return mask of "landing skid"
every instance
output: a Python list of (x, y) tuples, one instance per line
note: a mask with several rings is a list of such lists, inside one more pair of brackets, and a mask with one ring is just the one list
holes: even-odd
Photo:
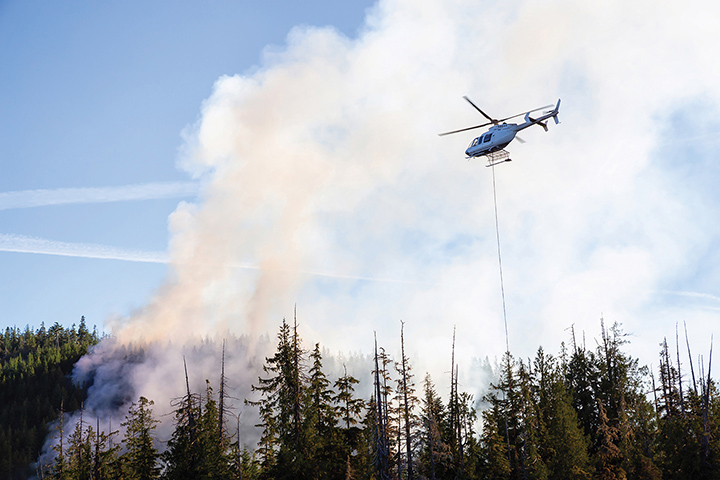
[(496, 152), (490, 153), (487, 154), (487, 163), (486, 167), (491, 167), (501, 163), (512, 161), (509, 157), (509, 152), (503, 149)]

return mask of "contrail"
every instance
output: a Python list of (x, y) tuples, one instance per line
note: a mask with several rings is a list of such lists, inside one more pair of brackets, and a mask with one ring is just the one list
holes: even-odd
[(720, 302), (720, 297), (718, 296), (706, 293), (699, 292), (683, 291), (679, 291), (663, 290), (659, 292), (662, 293), (680, 296), (695, 298), (700, 298)]
[(197, 195), (200, 189), (198, 182), (155, 182), (157, 183), (135, 184), (111, 187), (68, 188), (15, 191), (0, 193), (0, 210), (36, 207), (54, 205), (115, 202), (169, 198), (192, 197)]
[[(154, 263), (167, 264), (171, 262), (167, 252), (124, 249), (105, 245), (95, 244), (64, 242), (35, 237), (11, 234), (0, 234), (0, 251), (75, 257), (95, 259), (101, 259), (148, 263)], [(436, 283), (407, 280), (338, 274), (327, 272), (304, 270), (300, 270), (299, 273), (312, 276), (323, 277), (345, 280), (353, 280), (388, 283), (411, 284), (438, 285)], [(256, 270), (262, 269), (257, 265), (230, 263), (229, 266), (239, 269)]]
[(123, 249), (110, 246), (95, 244), (60, 242), (36, 237), (8, 234), (0, 234), (0, 251), (53, 255), (100, 259), (107, 259), (151, 263), (168, 263), (168, 255), (164, 252), (152, 252), (136, 250)]

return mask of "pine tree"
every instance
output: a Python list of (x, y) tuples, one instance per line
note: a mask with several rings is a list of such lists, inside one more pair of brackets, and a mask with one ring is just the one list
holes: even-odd
[(573, 341), (574, 347), (565, 371), (565, 382), (572, 395), (572, 405), (576, 412), (580, 423), (583, 429), (583, 435), (594, 440), (598, 425), (598, 415), (596, 393), (600, 382), (596, 359), (594, 353), (582, 347), (578, 347)]
[(363, 400), (354, 396), (354, 385), (360, 382), (355, 377), (348, 375), (346, 366), (343, 364), (344, 375), (336, 380), (334, 386), (337, 390), (337, 394), (332, 398), (336, 405), (340, 420), (345, 424), (345, 428), (348, 429), (358, 423), (358, 419), (364, 407)]
[(437, 393), (429, 373), (425, 377), (421, 419), (422, 429), (422, 448), (420, 456), (420, 473), (430, 479), (445, 478), (452, 469), (452, 455), (444, 434), (447, 430), (446, 419), (446, 412), (441, 399)]
[(215, 401), (210, 383), (206, 379), (206, 388), (205, 403), (202, 414), (199, 418), (197, 433), (197, 444), (196, 448), (198, 461), (198, 466), (195, 478), (221, 479), (231, 477), (230, 460), (227, 455), (229, 449), (227, 440), (222, 431), (217, 402)]
[(531, 366), (519, 361), (517, 376), (517, 380), (519, 396), (519, 411), (520, 419), (518, 423), (518, 438), (517, 442), (520, 455), (519, 470), (523, 478), (538, 480), (547, 480), (549, 476), (549, 471), (546, 460), (540, 452), (545, 450), (545, 440), (547, 436), (547, 427), (546, 420), (542, 414), (537, 393), (538, 388), (533, 382)]
[[(98, 342), (98, 335), (89, 333), (85, 325), (85, 319), (81, 319), (79, 330), (74, 326), (68, 329), (56, 323), (47, 330), (43, 324), (40, 329), (9, 327), (0, 332), (0, 479), (19, 480), (32, 476), (34, 472), (29, 466), (39, 455), (49, 431), (48, 426), (59, 417), (61, 402), (65, 411), (76, 411), (86, 396), (85, 386), (72, 383), (71, 376), (74, 363), (87, 352), (88, 347)], [(37, 473), (43, 476), (50, 466), (39, 466)], [(53, 475), (60, 473), (53, 471)]]
[(93, 449), (92, 468), (92, 472), (91, 476), (92, 480), (109, 480), (119, 478), (121, 474), (121, 470), (118, 458), (118, 453), (120, 446), (112, 446), (112, 437), (119, 433), (116, 431), (107, 433), (100, 430), (100, 423), (98, 418), (97, 420), (96, 430)]
[(365, 402), (361, 399), (354, 396), (354, 385), (360, 382), (356, 378), (348, 374), (346, 366), (343, 364), (344, 374), (334, 384), (337, 393), (333, 398), (341, 424), (345, 427), (339, 430), (343, 447), (337, 450), (345, 456), (346, 476), (353, 476), (356, 466), (350, 459), (351, 456), (357, 456), (359, 446), (360, 446), (362, 433), (361, 429), (356, 426), (365, 408)]
[(68, 469), (68, 462), (66, 457), (67, 453), (66, 452), (64, 435), (64, 402), (61, 401), (60, 412), (57, 429), (57, 442), (53, 447), (53, 449), (56, 453), (54, 464), (50, 467), (49, 477), (54, 480), (68, 480), (70, 477)]
[(414, 478), (414, 461), (413, 457), (415, 440), (417, 427), (419, 426), (419, 420), (414, 411), (419, 402), (418, 398), (415, 394), (415, 389), (411, 365), (405, 353), (404, 342), (404, 322), (401, 322), (401, 357), (400, 361), (395, 363), (396, 370), (399, 376), (397, 381), (396, 392), (396, 398), (398, 402), (399, 408), (400, 421), (398, 425), (402, 427), (405, 441), (405, 462), (407, 474), (407, 478), (411, 480)]
[(160, 456), (164, 466), (163, 478), (170, 480), (179, 480), (197, 477), (199, 460), (198, 441), (197, 443), (198, 431), (197, 419), (201, 416), (200, 400), (196, 394), (191, 393), (185, 358), (183, 358), (186, 388), (186, 395), (170, 403), (175, 409), (175, 427), (171, 437), (168, 441), (166, 451)]
[(562, 366), (558, 364), (552, 356), (544, 354), (544, 350), (540, 347), (534, 361), (534, 381), (537, 386), (537, 401), (539, 413), (543, 426), (541, 453), (548, 467), (550, 478), (561, 480), (590, 478), (592, 474), (592, 468), (588, 454), (589, 443), (580, 426), (576, 412), (572, 406), (572, 396), (563, 378)]
[(510, 352), (506, 352), (504, 357), (503, 368), (500, 383), (496, 386), (491, 386), (502, 394), (502, 399), (498, 401), (502, 415), (502, 425), (500, 429), (504, 436), (506, 441), (509, 466), (514, 476), (520, 478), (523, 471), (521, 446), (521, 416), (520, 412), (521, 400), (517, 376), (514, 371), (515, 362)]
[(480, 464), (477, 470), (481, 478), (501, 480), (507, 480), (511, 478), (512, 468), (511, 468), (505, 435), (505, 417), (502, 403), (497, 397), (495, 393), (490, 393), (484, 399), (492, 406), (482, 412), (483, 426), (480, 442)]
[(263, 475), (278, 478), (303, 478), (310, 469), (308, 453), (307, 436), (303, 430), (303, 402), (307, 399), (303, 364), (303, 352), (301, 348), (296, 323), (292, 333), (284, 318), (278, 337), (278, 347), (274, 356), (266, 359), (263, 369), (270, 376), (266, 378), (258, 377), (258, 385), (252, 385), (252, 390), (261, 393), (260, 401), (246, 401), (249, 405), (258, 406), (263, 431), (259, 444), (259, 452), (263, 468)]
[(600, 425), (597, 432), (598, 448), (596, 466), (599, 480), (625, 480), (626, 474), (621, 465), (623, 458), (623, 454), (617, 444), (620, 437), (620, 431), (610, 423), (605, 409), (600, 399), (598, 399)]
[(89, 425), (86, 430), (83, 418), (83, 411), (81, 406), (81, 413), (73, 431), (68, 438), (67, 459), (67, 472), (70, 478), (74, 480), (90, 480), (92, 469), (92, 444), (93, 430)]
[(379, 480), (389, 480), (390, 472), (389, 460), (390, 456), (386, 409), (387, 409), (387, 394), (384, 389), (386, 371), (381, 371), (378, 351), (377, 340), (375, 335), (374, 354), (374, 368), (373, 372), (374, 380), (374, 393), (370, 400), (368, 416), (366, 423), (367, 427), (372, 429), (372, 462), (375, 468), (374, 472)]
[(382, 411), (382, 415), (383, 421), (381, 427), (385, 432), (380, 432), (380, 436), (385, 442), (385, 451), (387, 454), (387, 472), (389, 477), (392, 470), (398, 468), (399, 460), (396, 453), (397, 449), (396, 447), (398, 435), (399, 434), (397, 425), (398, 409), (393, 404), (392, 398), (394, 391), (392, 385), (392, 379), (389, 366), (394, 363), (383, 347), (380, 347), (377, 357), (379, 361), (378, 372), (378, 386), (380, 394), (379, 401)]
[(312, 365), (309, 371), (305, 419), (306, 424), (304, 428), (308, 435), (308, 443), (309, 457), (315, 460), (309, 466), (314, 471), (313, 478), (321, 479), (338, 477), (345, 467), (341, 442), (337, 427), (337, 415), (333, 403), (334, 393), (327, 378), (322, 369), (322, 357), (319, 344), (317, 342), (314, 349), (310, 354)]
[(155, 428), (158, 421), (153, 418), (151, 408), (154, 403), (141, 395), (137, 404), (132, 402), (125, 420), (121, 425), (127, 429), (123, 441), (126, 451), (121, 457), (122, 466), (124, 474), (123, 478), (129, 480), (151, 480), (159, 477), (160, 469), (157, 463), (159, 455), (152, 436), (152, 432)]

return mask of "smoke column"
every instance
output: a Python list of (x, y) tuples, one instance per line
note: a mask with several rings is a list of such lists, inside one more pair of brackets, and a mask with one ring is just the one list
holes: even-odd
[[(93, 378), (88, 404), (98, 412), (127, 410), (127, 402), (142, 395), (155, 400), (157, 412), (169, 412), (169, 399), (183, 394), (182, 354), (190, 354), (189, 370), (196, 389), (203, 388), (205, 377), (217, 384), (220, 354), (213, 340), (232, 334), (239, 336), (229, 347), (227, 375), (243, 397), (274, 340), (278, 325), (298, 304), (300, 331), (307, 345), (318, 341), (335, 352), (371, 352), (373, 330), (391, 352), (398, 346), (399, 319), (406, 321), (406, 345), (417, 372), (430, 371), (441, 386), (447, 369), (453, 324), (458, 332), (457, 357), (468, 382), (485, 382), (468, 372), (473, 358), (496, 357), (505, 349), (495, 251), (491, 177), (480, 161), (464, 161), (462, 153), (474, 134), (438, 137), (436, 133), (483, 122), (460, 98), (467, 94), (488, 113), (499, 118), (562, 99), (561, 125), (522, 132), (527, 145), (511, 144), (512, 163), (496, 167), (511, 350), (522, 356), (531, 356), (539, 345), (555, 352), (561, 332), (571, 324), (595, 336), (600, 315), (644, 335), (632, 344), (652, 362), (658, 340), (675, 324), (674, 315), (658, 315), (662, 302), (654, 293), (667, 288), (718, 237), (717, 205), (700, 198), (709, 188), (671, 183), (673, 172), (657, 143), (659, 134), (687, 99), (700, 99), (712, 118), (717, 118), (719, 65), (716, 60), (718, 6), (710, 3), (697, 10), (668, 2), (602, 3), (512, 1), (498, 2), (387, 0), (374, 6), (357, 38), (346, 38), (331, 28), (298, 27), (289, 33), (285, 48), (265, 50), (262, 64), (250, 74), (221, 77), (202, 106), (200, 120), (186, 131), (179, 165), (203, 185), (199, 203), (181, 203), (169, 219), (171, 271), (151, 302), (129, 317), (111, 320), (115, 343), (105, 342), (78, 364), (77, 378)], [(698, 319), (697, 335), (711, 312), (691, 305), (682, 312)], [(130, 360), (125, 349), (143, 344), (145, 354)], [(329, 276), (308, 275), (311, 271), (329, 272)]]

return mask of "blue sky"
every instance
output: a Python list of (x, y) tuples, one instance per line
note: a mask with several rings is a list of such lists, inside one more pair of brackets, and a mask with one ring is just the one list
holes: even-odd
[(510, 347), (521, 357), (531, 356), (540, 344), (554, 353), (570, 325), (595, 339), (601, 320), (623, 323), (643, 364), (656, 361), (659, 342), (685, 320), (695, 349), (706, 352), (720, 312), (718, 152), (720, 133), (719, 7), (709, 1), (691, 9), (640, 1), (634, 9), (619, 1), (600, 6), (583, 2), (387, 0), (378, 3), (217, 1), (140, 3), (6, 2), (0, 5), (0, 163), (1, 325), (73, 324), (84, 314), (89, 322), (129, 340), (272, 331), (297, 303), (306, 338), (344, 351), (372, 346), (372, 333), (394, 340), (402, 318), (415, 352), (430, 362), (446, 353), (454, 324), (459, 328), (461, 358), (501, 355), (505, 344), (498, 278), (490, 170), (462, 155), (475, 132), (440, 138), (436, 134), (483, 121), (461, 98), (466, 95), (497, 118), (561, 100), (560, 125), (524, 131), (525, 144), (510, 144), (513, 162), (496, 168)]

